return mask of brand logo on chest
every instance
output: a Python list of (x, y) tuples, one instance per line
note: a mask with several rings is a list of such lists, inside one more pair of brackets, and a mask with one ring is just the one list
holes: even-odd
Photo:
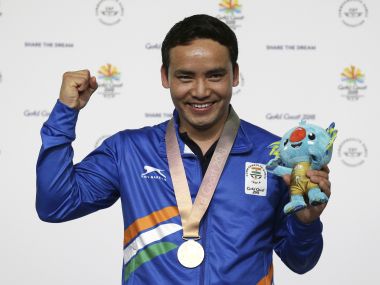
[(166, 181), (166, 175), (164, 174), (164, 170), (160, 169), (150, 166), (145, 165), (144, 168), (145, 172), (141, 174), (141, 178), (147, 179), (151, 179), (162, 180)]

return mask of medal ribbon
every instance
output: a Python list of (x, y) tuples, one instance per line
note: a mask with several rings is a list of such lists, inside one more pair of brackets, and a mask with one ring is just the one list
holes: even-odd
[(180, 215), (183, 228), (183, 238), (186, 239), (192, 238), (199, 239), (199, 224), (207, 209), (210, 203), (230, 152), (233, 144), (235, 140), (240, 123), (239, 118), (231, 106), (230, 112), (223, 129), (222, 133), (201, 184), (193, 205), (181, 155), (176, 135), (174, 124), (174, 117), (170, 120), (167, 126), (165, 138), (166, 142), (166, 148), (170, 173), (172, 180), (176, 199)]

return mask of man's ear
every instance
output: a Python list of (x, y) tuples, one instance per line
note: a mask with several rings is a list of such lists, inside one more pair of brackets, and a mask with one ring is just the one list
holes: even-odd
[(232, 86), (235, 87), (239, 85), (239, 64), (238, 66), (237, 62), (233, 68), (233, 79)]
[(168, 71), (164, 66), (163, 64), (161, 67), (161, 78), (162, 86), (165, 88), (169, 88), (169, 86)]

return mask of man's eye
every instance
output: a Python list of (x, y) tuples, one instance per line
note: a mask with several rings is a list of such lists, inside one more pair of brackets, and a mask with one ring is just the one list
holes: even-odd
[(178, 79), (182, 81), (185, 81), (186, 82), (191, 80), (192, 78), (190, 76), (184, 75), (181, 75), (177, 76)]
[(223, 74), (218, 73), (216, 74), (211, 74), (209, 77), (209, 79), (214, 80), (220, 80), (223, 76)]

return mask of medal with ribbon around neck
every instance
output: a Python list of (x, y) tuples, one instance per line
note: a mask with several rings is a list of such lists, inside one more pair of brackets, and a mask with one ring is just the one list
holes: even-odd
[(200, 222), (206, 211), (210, 203), (230, 152), (233, 144), (235, 140), (240, 123), (240, 119), (231, 106), (230, 112), (224, 126), (222, 133), (201, 184), (193, 205), (181, 155), (174, 125), (174, 117), (170, 120), (167, 126), (165, 138), (166, 144), (166, 149), (168, 160), (170, 173), (172, 180), (176, 199), (181, 219), (183, 230), (183, 239), (186, 240), (178, 249), (177, 256), (180, 263), (185, 267), (190, 268), (194, 268), (198, 266), (202, 263), (205, 254), (202, 245), (197, 241), (201, 238), (199, 235), (199, 228)]

